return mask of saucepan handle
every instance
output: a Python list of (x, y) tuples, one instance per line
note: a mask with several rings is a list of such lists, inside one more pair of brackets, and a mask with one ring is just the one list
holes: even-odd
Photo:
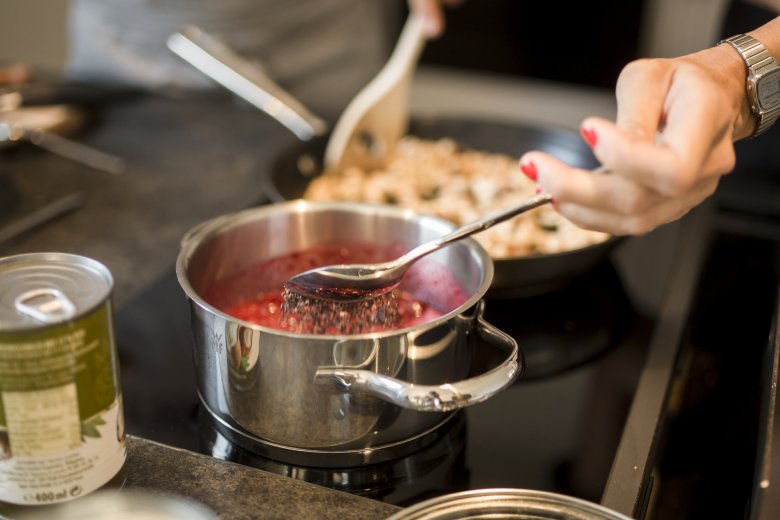
[(368, 370), (345, 367), (321, 367), (316, 371), (315, 381), (322, 384), (332, 385), (344, 392), (372, 395), (382, 400), (404, 408), (429, 412), (447, 412), (484, 401), (510, 385), (520, 374), (524, 368), (523, 358), (517, 343), (512, 337), (488, 323), (483, 317), (483, 306), (480, 302), (475, 321), (475, 330), (481, 339), (508, 352), (508, 357), (500, 364), (489, 371), (472, 378), (452, 383), (437, 385), (425, 385), (415, 384)]

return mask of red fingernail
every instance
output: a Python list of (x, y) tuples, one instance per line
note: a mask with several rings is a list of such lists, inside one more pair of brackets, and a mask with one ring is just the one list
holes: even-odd
[(522, 172), (530, 179), (535, 182), (537, 179), (537, 169), (535, 165), (532, 161), (522, 162), (520, 166)]
[(535, 190), (535, 194), (538, 195), (542, 193), (542, 188), (537, 186)]
[(597, 140), (597, 136), (594, 130), (589, 128), (582, 127), (580, 131), (582, 136), (587, 143), (591, 148), (595, 147)]

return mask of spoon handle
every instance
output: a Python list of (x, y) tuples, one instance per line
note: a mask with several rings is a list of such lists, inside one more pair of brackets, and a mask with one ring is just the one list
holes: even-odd
[(433, 252), (450, 243), (467, 237), (473, 234), (480, 232), (525, 212), (548, 203), (552, 201), (552, 196), (548, 194), (540, 194), (533, 197), (520, 205), (494, 211), (475, 221), (459, 228), (435, 241), (428, 242), (414, 248), (401, 257), (401, 263), (405, 264)]

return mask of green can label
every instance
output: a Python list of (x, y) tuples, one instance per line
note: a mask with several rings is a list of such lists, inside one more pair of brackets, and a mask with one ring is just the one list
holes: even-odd
[[(66, 285), (63, 293), (32, 306), (44, 313), (56, 314), (62, 310), (60, 298), (72, 305), (71, 318), (57, 317), (59, 323), (31, 326), (21, 317), (22, 327), (0, 327), (0, 500), (16, 504), (33, 505), (61, 502), (81, 496), (102, 486), (120, 470), (125, 460), (124, 429), (120, 387), (111, 308), (107, 295), (95, 306), (91, 300), (88, 312), (80, 312), (79, 295)], [(18, 296), (13, 300), (16, 308), (28, 304)], [(32, 292), (21, 285), (19, 293), (22, 297)], [(0, 289), (3, 289), (3, 272), (0, 268)]]

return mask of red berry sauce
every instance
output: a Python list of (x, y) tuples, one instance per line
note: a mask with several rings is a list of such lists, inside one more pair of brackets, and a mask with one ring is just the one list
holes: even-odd
[(432, 321), (463, 304), (469, 298), (448, 269), (431, 259), (424, 258), (416, 263), (407, 273), (402, 282), (392, 293), (393, 315), (392, 324), (382, 319), (373, 319), (388, 302), (384, 299), (379, 305), (349, 304), (316, 305), (313, 312), (318, 315), (324, 312), (328, 314), (325, 324), (314, 328), (301, 322), (307, 316), (288, 315), (282, 311), (284, 303), (283, 286), (290, 277), (303, 271), (323, 265), (350, 263), (366, 263), (384, 261), (397, 257), (407, 249), (401, 244), (389, 247), (350, 242), (318, 247), (279, 256), (253, 264), (234, 275), (213, 285), (203, 296), (208, 303), (225, 313), (251, 323), (280, 330), (321, 334), (350, 334), (401, 329)]

